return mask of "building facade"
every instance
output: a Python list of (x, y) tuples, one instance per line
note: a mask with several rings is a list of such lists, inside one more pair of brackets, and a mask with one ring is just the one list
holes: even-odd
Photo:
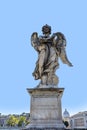
[(6, 127), (7, 125), (7, 121), (9, 117), (7, 114), (7, 116), (5, 115), (0, 115), (0, 127)]
[(83, 111), (85, 112), (80, 112), (70, 117), (70, 125), (73, 130), (74, 128), (77, 129), (75, 128), (80, 129), (87, 129), (87, 111)]

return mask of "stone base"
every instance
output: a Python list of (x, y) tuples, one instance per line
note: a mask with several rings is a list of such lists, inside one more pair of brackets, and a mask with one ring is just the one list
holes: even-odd
[(63, 92), (64, 88), (35, 88), (33, 89), (27, 89), (29, 94), (30, 94), (31, 98), (30, 116), (30, 123), (26, 128), (25, 130), (64, 130), (64, 125), (62, 121), (62, 114), (61, 103), (61, 99)]
[(55, 128), (26, 128), (22, 130), (66, 130), (63, 128), (57, 128), (53, 127)]

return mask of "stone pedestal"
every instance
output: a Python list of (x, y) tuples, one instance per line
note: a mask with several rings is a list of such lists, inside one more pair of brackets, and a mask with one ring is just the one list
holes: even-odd
[(31, 97), (30, 115), (30, 123), (26, 128), (26, 130), (49, 130), (47, 129), (52, 130), (63, 130), (64, 128), (64, 126), (62, 120), (62, 114), (61, 103), (61, 99), (64, 89), (65, 88), (36, 88), (32, 89), (27, 89), (27, 90)]

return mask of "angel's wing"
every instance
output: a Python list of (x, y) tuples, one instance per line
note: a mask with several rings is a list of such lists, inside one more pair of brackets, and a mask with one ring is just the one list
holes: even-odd
[(73, 66), (71, 62), (68, 60), (67, 55), (65, 49), (66, 48), (61, 48), (61, 52), (59, 56), (60, 56), (60, 58), (64, 64), (66, 64), (70, 66)]
[(33, 49), (38, 50), (37, 47), (38, 49), (39, 41), (38, 34), (39, 33), (35, 32), (31, 35), (31, 45), (35, 48)]
[(69, 65), (69, 66), (73, 66), (71, 62), (68, 60), (65, 48), (66, 46), (66, 41), (65, 36), (60, 32), (56, 32), (58, 33), (52, 34), (54, 35), (56, 39), (55, 40), (55, 45), (57, 49), (58, 53), (59, 56), (63, 63)]

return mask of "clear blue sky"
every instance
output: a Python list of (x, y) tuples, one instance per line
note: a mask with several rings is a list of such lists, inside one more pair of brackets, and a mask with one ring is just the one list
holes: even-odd
[(30, 40), (31, 34), (34, 32), (38, 32), (41, 36), (41, 27), (46, 24), (50, 25), (52, 28), (52, 33), (59, 31), (60, 32), (64, 33), (67, 40), (67, 45), (66, 49), (68, 57), (74, 66), (71, 68), (64, 64), (60, 61), (60, 69), (56, 71), (60, 81), (58, 87), (64, 87), (65, 89), (62, 99), (62, 104), (63, 112), (66, 107), (70, 113), (70, 114), (78, 112), (87, 110), (87, 54), (87, 0), (32, 0), (0, 0), (0, 112), (4, 114), (15, 113), (29, 112), (30, 106), (30, 97), (27, 92), (25, 88), (33, 88), (40, 82), (33, 79), (32, 73), (35, 67), (35, 63), (37, 59), (37, 52), (32, 48)]

